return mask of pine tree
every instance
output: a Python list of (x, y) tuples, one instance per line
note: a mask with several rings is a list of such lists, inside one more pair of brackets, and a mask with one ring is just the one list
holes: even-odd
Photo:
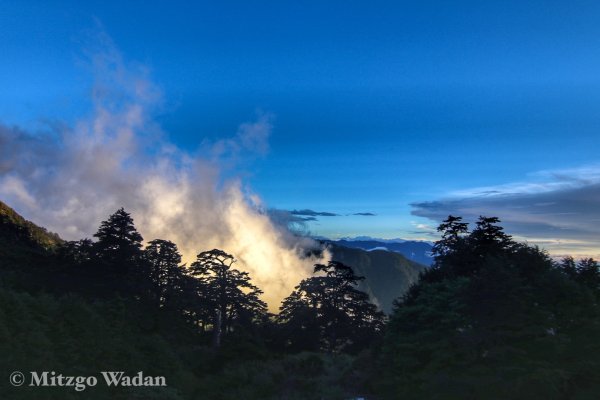
[[(543, 250), (513, 241), (498, 224), (498, 218), (480, 217), (475, 229), (469, 233), (461, 227), (455, 229), (460, 220), (455, 217), (440, 226), (443, 235), (436, 248), (445, 250), (437, 253), (434, 265), (396, 304), (388, 326), (384, 349), (385, 381), (391, 384), (389, 398), (546, 398), (550, 399), (585, 398), (598, 389), (596, 370), (600, 364), (599, 348), (594, 338), (600, 333), (599, 308), (586, 282), (596, 282), (598, 266), (592, 261), (581, 261), (576, 268), (572, 259), (565, 260), (560, 268)], [(589, 279), (581, 280), (583, 270)]]
[(260, 318), (267, 311), (267, 306), (260, 298), (262, 291), (252, 283), (248, 273), (240, 271), (232, 267), (236, 261), (233, 256), (219, 249), (215, 249), (198, 254), (197, 260), (190, 265), (190, 272), (192, 276), (196, 277), (206, 300), (206, 306), (211, 310), (213, 327), (215, 331), (215, 344), (218, 345), (221, 333), (226, 334), (233, 329), (235, 324), (247, 325)]
[(180, 265), (181, 261), (181, 256), (178, 251), (177, 247), (173, 242), (166, 240), (156, 239), (148, 243), (148, 245), (144, 250), (144, 260), (148, 263), (151, 283), (152, 298), (157, 307), (169, 305), (174, 307), (178, 297), (182, 296), (183, 288), (183, 282), (184, 267)]
[(329, 352), (356, 351), (367, 346), (383, 329), (384, 316), (370, 300), (367, 294), (357, 289), (358, 283), (365, 278), (355, 275), (351, 267), (332, 261), (326, 265), (316, 264), (313, 272), (325, 275), (312, 277), (302, 281), (284, 301), (280, 309), (279, 320), (288, 334), (288, 347), (297, 350), (310, 350), (321, 349)]
[(600, 267), (598, 263), (593, 259), (589, 258), (584, 259), (580, 260), (577, 266), (577, 280), (581, 283), (589, 287), (594, 290), (600, 290)]
[(100, 275), (98, 285), (102, 286), (101, 290), (107, 293), (116, 292), (124, 296), (140, 299), (146, 296), (150, 286), (149, 279), (148, 265), (143, 261), (141, 248), (143, 239), (136, 229), (132, 217), (121, 207), (106, 220), (102, 222), (98, 231), (94, 236), (99, 240), (94, 245), (96, 262), (92, 267), (99, 271), (95, 272)]
[(102, 222), (97, 233), (93, 234), (98, 240), (96, 244), (96, 252), (99, 258), (108, 263), (125, 264), (136, 261), (141, 254), (141, 250), (143, 238), (136, 229), (132, 217), (121, 207), (105, 221)]

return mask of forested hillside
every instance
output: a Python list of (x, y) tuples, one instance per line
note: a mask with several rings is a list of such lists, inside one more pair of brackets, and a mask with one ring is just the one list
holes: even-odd
[[(593, 399), (600, 391), (600, 269), (593, 259), (554, 261), (542, 250), (515, 241), (501, 229), (498, 218), (481, 217), (472, 231), (459, 217), (450, 217), (438, 228), (442, 237), (433, 248), (435, 261), (429, 269), (389, 252), (334, 249), (334, 261), (315, 265), (315, 275), (301, 281), (280, 306), (278, 315), (270, 314), (261, 298), (262, 290), (253, 283), (251, 275), (238, 269), (235, 256), (218, 249), (200, 249), (196, 261), (183, 267), (176, 244), (166, 239), (152, 239), (145, 245), (130, 215), (121, 208), (102, 222), (93, 239), (65, 242), (28, 222), (3, 205), (0, 250), (0, 373), (4, 378), (0, 390), (1, 399), (346, 399), (359, 397), (381, 399)], [(73, 387), (12, 387), (6, 378), (14, 371), (54, 371), (73, 376), (97, 375), (104, 370), (166, 377), (166, 387), (110, 387), (100, 384), (77, 392)], [(396, 298), (389, 319), (370, 301), (369, 293), (389, 293), (378, 301)]]
[(26, 220), (6, 204), (0, 201), (0, 240), (5, 244), (19, 245), (27, 243), (33, 247), (39, 247), (47, 250), (48, 249), (54, 248), (63, 242), (57, 234), (49, 232), (45, 229), (38, 226), (31, 222)]
[[(217, 249), (200, 251), (196, 261), (184, 268), (176, 244), (164, 239), (151, 240), (145, 247), (130, 215), (121, 208), (102, 223), (93, 239), (66, 242), (25, 220), (6, 206), (2, 206), (6, 216), (0, 228), (0, 327), (1, 348), (5, 356), (0, 363), (0, 373), (7, 378), (14, 371), (59, 371), (64, 375), (97, 375), (102, 371), (124, 371), (132, 376), (141, 370), (147, 375), (167, 377), (168, 387), (148, 388), (99, 386), (85, 389), (85, 399), (145, 399), (330, 398), (348, 397), (361, 390), (364, 383), (354, 377), (359, 371), (353, 366), (357, 355), (382, 338), (384, 317), (357, 286), (364, 279), (340, 262), (314, 266), (319, 275), (304, 280), (282, 305), (282, 312), (276, 316), (268, 313), (259, 288), (254, 285), (248, 273), (237, 270), (234, 256)], [(38, 399), (43, 389), (43, 398), (82, 398), (73, 388), (10, 387), (6, 378), (0, 389), (0, 398), (21, 399)]]
[(600, 393), (600, 344), (597, 339), (600, 332), (600, 279), (599, 266), (594, 260), (584, 259), (577, 263), (569, 257), (557, 264), (542, 250), (515, 241), (498, 226), (499, 219), (481, 217), (471, 232), (461, 218), (450, 216), (439, 228), (443, 238), (434, 245), (435, 264), (424, 272), (419, 282), (397, 301), (388, 328), (383, 358), (386, 366), (379, 386), (390, 398), (417, 399), (435, 398), (464, 399), (593, 399)]

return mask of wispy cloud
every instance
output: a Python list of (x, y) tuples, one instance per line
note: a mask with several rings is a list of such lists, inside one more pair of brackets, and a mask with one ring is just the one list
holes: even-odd
[(576, 254), (597, 256), (600, 252), (600, 165), (596, 164), (573, 169), (540, 171), (530, 176), (530, 181), (456, 191), (441, 199), (411, 204), (413, 215), (425, 217), (438, 222), (446, 218), (449, 214), (463, 216), (466, 220), (473, 221), (480, 215), (497, 216), (501, 219), (507, 231), (520, 239), (542, 245), (554, 254)]
[(340, 216), (340, 214), (338, 214), (330, 212), (322, 212), (316, 211), (309, 209), (304, 209), (300, 210), (293, 210), (289, 212), (293, 215), (304, 216), (318, 217), (316, 216), (327, 217), (331, 217)]
[(255, 156), (265, 156), (269, 150), (269, 138), (273, 128), (274, 114), (261, 111), (257, 111), (258, 115), (256, 121), (242, 123), (233, 137), (222, 139), (214, 143), (208, 142), (203, 142), (213, 160), (222, 164), (229, 164), (230, 161)]
[(161, 104), (161, 92), (150, 80), (146, 68), (126, 62), (107, 36), (101, 33), (98, 40), (99, 46), (90, 55), (91, 68), (96, 78), (93, 92), (93, 111), (72, 126), (51, 127), (46, 133), (28, 132), (18, 128), (0, 125), (0, 197), (28, 218), (60, 234), (67, 239), (79, 239), (93, 234), (103, 219), (123, 205), (131, 214), (145, 239), (165, 238), (176, 242), (189, 263), (199, 251), (220, 248), (235, 255), (239, 260), (239, 268), (249, 271), (256, 284), (264, 290), (266, 299), (274, 310), (281, 299), (289, 294), (300, 280), (310, 275), (316, 259), (303, 257), (305, 247), (312, 244), (309, 239), (296, 237), (272, 220), (262, 209), (259, 198), (251, 192), (235, 174), (229, 172), (230, 179), (223, 179), (224, 169), (236, 164), (236, 158), (266, 154), (273, 118), (268, 114), (260, 114), (255, 121), (242, 123), (232, 137), (213, 143), (205, 142), (197, 153), (185, 151), (170, 143), (153, 118), (154, 112)]
[(341, 214), (330, 212), (319, 211), (315, 211), (311, 209), (303, 209), (299, 210), (293, 209), (295, 210), (287, 211), (292, 215), (305, 217), (304, 220), (307, 221), (316, 220), (316, 217), (326, 217), (361, 216), (376, 216), (377, 214), (370, 212), (360, 212), (348, 214)]

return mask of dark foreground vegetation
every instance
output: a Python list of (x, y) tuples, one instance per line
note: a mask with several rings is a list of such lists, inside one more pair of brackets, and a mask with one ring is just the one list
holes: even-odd
[[(565, 259), (557, 263), (539, 249), (513, 241), (492, 218), (481, 218), (472, 231), (458, 217), (449, 217), (439, 228), (443, 238), (434, 247), (435, 262), (405, 294), (400, 291), (389, 319), (358, 288), (362, 279), (352, 268), (337, 261), (315, 266), (315, 275), (298, 283), (296, 289), (284, 300), (277, 315), (270, 314), (250, 276), (236, 268), (234, 256), (217, 249), (201, 252), (191, 265), (183, 266), (175, 243), (160, 239), (150, 241), (145, 248), (130, 216), (122, 208), (102, 223), (93, 240), (67, 242), (24, 220), (0, 202), (0, 399), (346, 399), (360, 397), (373, 399), (593, 399), (600, 393), (600, 272), (596, 261)], [(141, 371), (147, 376), (165, 376), (167, 387), (107, 387), (103, 383), (78, 392), (72, 387), (11, 387), (7, 380), (12, 371), (54, 371), (70, 376), (99, 376), (100, 371), (123, 371), (132, 376)]]

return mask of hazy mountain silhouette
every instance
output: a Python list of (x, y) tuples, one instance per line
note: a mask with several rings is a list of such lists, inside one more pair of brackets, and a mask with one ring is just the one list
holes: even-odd
[(418, 281), (419, 274), (428, 267), (408, 259), (398, 252), (382, 250), (367, 251), (362, 249), (344, 246), (330, 241), (328, 245), (333, 255), (333, 260), (341, 262), (352, 267), (356, 274), (367, 277), (361, 284), (363, 288), (381, 308), (386, 313), (391, 312), (393, 300), (404, 294), (412, 284)]
[(369, 251), (376, 250), (386, 250), (399, 253), (408, 259), (427, 266), (431, 265), (433, 258), (431, 257), (432, 243), (421, 241), (411, 241), (398, 239), (390, 240), (383, 240), (365, 237), (358, 238), (345, 238), (335, 241), (327, 240), (337, 245), (352, 248), (356, 248)]

